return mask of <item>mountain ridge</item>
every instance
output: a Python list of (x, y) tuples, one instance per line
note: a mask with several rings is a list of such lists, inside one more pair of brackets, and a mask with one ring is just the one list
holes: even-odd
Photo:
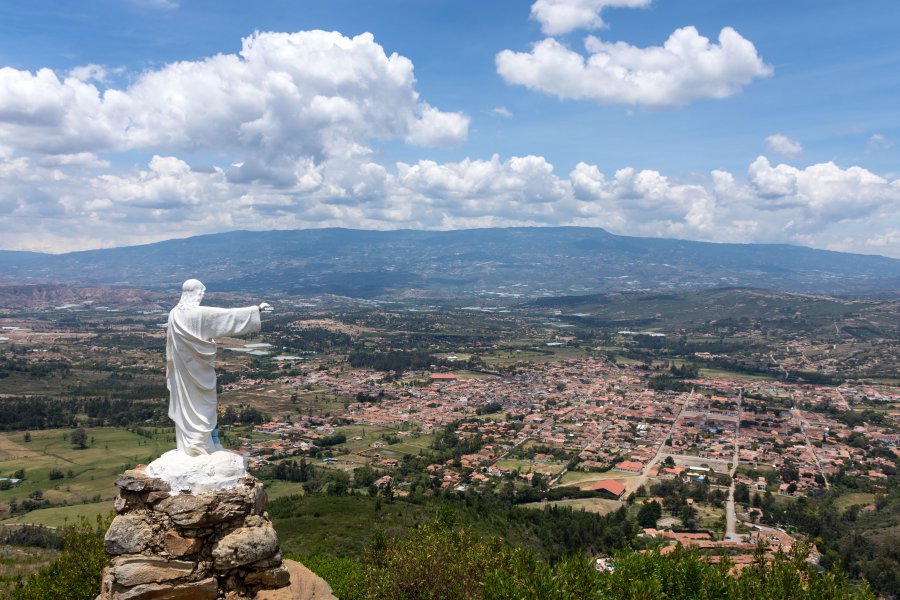
[(98, 285), (127, 285), (150, 288), (168, 288), (191, 276), (221, 291), (271, 291), (299, 294), (329, 293), (370, 298), (387, 297), (412, 290), (426, 297), (475, 293), (515, 287), (519, 295), (554, 295), (563, 293), (658, 289), (696, 289), (726, 286), (743, 286), (802, 292), (842, 294), (881, 292), (900, 289), (900, 260), (780, 244), (739, 244), (620, 236), (599, 228), (573, 227), (519, 227), (440, 231), (406, 230), (375, 231), (338, 228), (225, 232), (124, 247), (51, 254), (0, 250), (0, 267), (8, 281), (46, 281)]

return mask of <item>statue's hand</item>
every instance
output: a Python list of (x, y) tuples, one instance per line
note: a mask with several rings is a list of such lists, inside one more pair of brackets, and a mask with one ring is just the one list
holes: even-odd
[(262, 311), (268, 308), (271, 308), (271, 305), (269, 303), (263, 302), (258, 305), (259, 306), (259, 310)]

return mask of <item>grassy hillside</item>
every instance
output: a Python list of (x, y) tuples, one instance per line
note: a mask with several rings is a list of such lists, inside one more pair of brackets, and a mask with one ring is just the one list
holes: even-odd
[[(30, 441), (26, 441), (26, 432), (0, 434), (0, 475), (11, 478), (18, 470), (24, 470), (26, 476), (20, 483), (0, 492), (0, 517), (7, 516), (6, 522), (24, 522), (57, 526), (62, 524), (66, 517), (73, 518), (78, 515), (92, 516), (108, 512), (118, 491), (114, 484), (115, 478), (129, 465), (146, 464), (175, 445), (163, 430), (150, 431), (144, 436), (124, 429), (108, 428), (91, 428), (85, 430), (87, 435), (87, 448), (79, 448), (71, 442), (74, 429), (55, 429), (27, 432)], [(11, 503), (20, 506), (30, 500), (39, 510), (15, 516), (9, 513)]]

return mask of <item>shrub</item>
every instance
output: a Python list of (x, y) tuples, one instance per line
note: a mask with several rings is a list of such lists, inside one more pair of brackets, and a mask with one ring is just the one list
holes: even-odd
[(44, 600), (52, 598), (71, 600), (94, 600), (100, 591), (102, 572), (107, 563), (107, 557), (103, 548), (103, 540), (112, 518), (111, 515), (105, 518), (98, 516), (95, 525), (83, 517), (74, 525), (67, 528), (64, 535), (64, 544), (61, 556), (48, 566), (31, 575), (22, 586), (13, 591), (12, 600)]
[(807, 562), (808, 547), (801, 544), (788, 554), (778, 552), (772, 561), (765, 561), (764, 548), (759, 549), (754, 563), (733, 575), (733, 565), (725, 556), (715, 565), (695, 549), (676, 548), (664, 556), (658, 551), (641, 553), (626, 549), (615, 553), (611, 560), (615, 567), (612, 573), (597, 573), (591, 559), (583, 555), (567, 558), (551, 567), (528, 550), (509, 548), (498, 539), (479, 536), (468, 528), (454, 529), (452, 520), (440, 514), (437, 519), (414, 532), (405, 540), (387, 539), (382, 533), (375, 536), (362, 561), (317, 557), (305, 561), (309, 567), (332, 584), (337, 595), (344, 600), (422, 600), (431, 599), (540, 600), (551, 598), (558, 600), (650, 600), (660, 598), (673, 599), (766, 600), (772, 598), (789, 598), (802, 600), (875, 599), (866, 586), (853, 587), (841, 572), (821, 573)]
[(363, 600), (367, 598), (363, 565), (355, 559), (320, 555), (315, 555), (302, 560), (303, 565), (327, 581), (330, 585), (334, 594), (342, 600)]

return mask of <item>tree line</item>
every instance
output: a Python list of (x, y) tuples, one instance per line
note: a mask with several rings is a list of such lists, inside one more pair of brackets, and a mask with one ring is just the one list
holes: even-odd
[(102, 426), (125, 426), (135, 423), (165, 423), (167, 419), (167, 403), (126, 399), (106, 398), (54, 398), (38, 396), (0, 398), (0, 430), (8, 431), (25, 430), (36, 430), (85, 426), (91, 427)]

